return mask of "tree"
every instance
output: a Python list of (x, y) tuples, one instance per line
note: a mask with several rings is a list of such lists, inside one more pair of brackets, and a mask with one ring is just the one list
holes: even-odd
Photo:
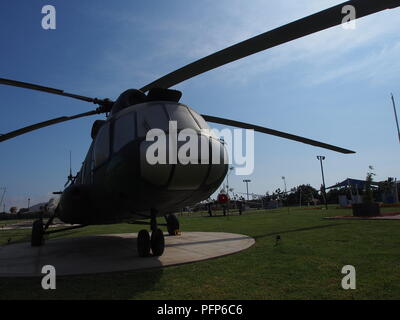
[(290, 194), (288, 196), (288, 204), (292, 205), (307, 204), (312, 201), (312, 200), (317, 193), (317, 190), (308, 184), (307, 185), (303, 184), (303, 185), (296, 186), (298, 187), (292, 189)]
[(377, 193), (377, 195), (381, 197), (382, 201), (387, 201), (388, 197), (394, 197), (393, 201), (395, 201), (397, 200), (396, 191), (396, 183), (394, 179), (395, 178), (389, 177), (387, 180), (381, 183), (380, 184), (378, 189), (376, 193)]
[(367, 173), (365, 189), (365, 193), (363, 197), (363, 202), (366, 203), (370, 203), (374, 202), (373, 192), (372, 188), (373, 176), (375, 176), (375, 173), (371, 172), (374, 170), (372, 166), (369, 166), (370, 171)]
[(394, 178), (390, 177), (385, 181), (383, 182), (379, 185), (379, 191), (383, 193), (389, 193), (393, 192), (395, 185)]
[(327, 198), (327, 202), (331, 204), (336, 203), (338, 203), (339, 199), (339, 195), (345, 194), (344, 193), (344, 192), (337, 188), (332, 188), (334, 189), (330, 189), (326, 194)]

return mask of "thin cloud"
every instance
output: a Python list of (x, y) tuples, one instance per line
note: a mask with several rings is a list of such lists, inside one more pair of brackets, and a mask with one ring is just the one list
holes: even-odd
[[(365, 56), (357, 50), (365, 49), (367, 55), (370, 48), (380, 48), (385, 39), (390, 39), (396, 36), (400, 25), (399, 20), (388, 11), (358, 21), (356, 30), (345, 30), (339, 26), (283, 45), (233, 63), (223, 67), (223, 72), (213, 73), (218, 81), (222, 76), (226, 83), (246, 83), (257, 77), (289, 66), (294, 63), (315, 66), (316, 72), (313, 76), (315, 80), (314, 84), (335, 79), (335, 74), (339, 77), (343, 75), (338, 70), (338, 63), (345, 64), (341, 68), (345, 74), (345, 69), (351, 70), (355, 68), (348, 65)], [(267, 5), (263, 2), (251, 5), (253, 9), (244, 11), (241, 5), (236, 2), (220, 7), (221, 12), (190, 24), (184, 20), (180, 22), (165, 22), (155, 28), (173, 30), (172, 34), (180, 36), (166, 37), (161, 43), (157, 55), (159, 59), (164, 53), (166, 57), (178, 57), (189, 62), (199, 58), (292, 20), (338, 3), (338, 1), (325, 1), (322, 6), (320, 1), (307, 1), (306, 7), (297, 4), (293, 6), (293, 2), (284, 1), (279, 4)], [(226, 19), (215, 19), (215, 16), (224, 16)], [(368, 62), (374, 63), (370, 54)]]
[[(132, 35), (132, 39), (126, 39), (125, 31), (115, 38), (115, 44), (108, 47), (100, 57), (101, 63), (95, 63), (109, 71), (110, 80), (107, 84), (108, 91), (113, 87), (116, 92), (122, 87), (140, 86), (186, 64), (229, 46), (281, 25), (340, 3), (343, 1), (325, 0), (267, 2), (260, 0), (252, 1), (250, 6), (241, 0), (209, 2), (195, 5), (195, 10), (178, 17), (173, 14), (168, 18), (158, 19), (156, 23), (149, 23), (148, 19), (125, 12), (120, 12), (116, 15), (103, 12), (107, 19), (112, 19), (125, 30), (139, 30)], [(389, 11), (358, 20), (356, 30), (344, 30), (339, 26), (289, 43), (235, 62), (222, 67), (222, 72), (211, 72), (208, 79), (220, 81), (222, 76), (226, 85), (247, 83), (253, 79), (296, 64), (302, 64), (316, 70), (312, 76), (315, 84), (334, 79), (335, 73), (339, 78), (342, 74), (336, 70), (341, 59), (352, 56), (364, 58), (362, 54), (356, 52), (359, 48), (381, 46), (382, 40), (396, 37), (400, 25), (400, 21)], [(149, 48), (135, 48), (136, 40), (147, 35)], [(151, 41), (153, 34), (158, 41)], [(347, 59), (348, 64), (353, 63), (352, 59)], [(147, 54), (140, 54), (141, 50), (145, 50)], [(343, 66), (343, 70), (352, 68)]]
[(394, 43), (396, 44), (386, 46), (380, 50), (372, 53), (352, 62), (340, 67), (331, 66), (328, 72), (324, 72), (318, 77), (310, 75), (305, 79), (308, 84), (312, 86), (319, 85), (327, 82), (336, 80), (347, 81), (353, 81), (359, 79), (368, 80), (373, 84), (381, 84), (397, 78), (400, 71), (400, 61), (396, 58), (400, 56), (400, 42)]

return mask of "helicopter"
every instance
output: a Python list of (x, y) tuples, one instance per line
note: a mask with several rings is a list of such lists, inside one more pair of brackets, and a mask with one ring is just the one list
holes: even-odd
[[(31, 246), (40, 246), (44, 244), (44, 235), (92, 225), (121, 223), (121, 222), (150, 225), (151, 235), (146, 228), (139, 231), (137, 241), (138, 256), (145, 257), (150, 255), (161, 256), (165, 248), (165, 238), (160, 226), (166, 226), (170, 236), (179, 234), (179, 222), (175, 214), (180, 208), (193, 205), (210, 197), (219, 187), (227, 174), (229, 165), (224, 161), (226, 154), (226, 146), (222, 140), (210, 133), (208, 122), (251, 130), (346, 154), (356, 153), (354, 151), (273, 129), (234, 120), (201, 114), (194, 109), (180, 102), (183, 93), (170, 88), (180, 83), (203, 73), (248, 56), (343, 23), (343, 7), (353, 5), (357, 14), (356, 19), (388, 9), (392, 9), (400, 6), (400, 0), (351, 0), (264, 33), (229, 47), (198, 60), (168, 74), (138, 89), (127, 89), (115, 100), (88, 97), (45, 86), (8, 79), (0, 78), (0, 84), (45, 92), (92, 103), (98, 106), (96, 109), (75, 115), (55, 118), (0, 135), (0, 142), (19, 136), (38, 129), (79, 118), (101, 114), (106, 114), (106, 120), (94, 120), (91, 131), (92, 142), (80, 169), (74, 177), (71, 172), (54, 212), (45, 224), (42, 217), (32, 224)], [(185, 164), (181, 163), (151, 164), (147, 161), (145, 155), (152, 143), (145, 139), (150, 130), (163, 129), (170, 136), (169, 125), (171, 121), (175, 122), (177, 132), (191, 129), (196, 139), (205, 141), (208, 146), (208, 154), (199, 154), (200, 158), (220, 158), (220, 162), (194, 163)], [(73, 226), (57, 230), (47, 231), (55, 217)], [(157, 223), (157, 217), (165, 217), (166, 224)]]

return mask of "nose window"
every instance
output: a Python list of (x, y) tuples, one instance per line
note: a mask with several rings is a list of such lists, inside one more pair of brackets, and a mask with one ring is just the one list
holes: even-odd
[(110, 146), (109, 137), (109, 122), (107, 122), (100, 128), (95, 140), (94, 147), (94, 153), (95, 167), (97, 167), (104, 163), (108, 158), (109, 156), (109, 144)]
[(188, 108), (189, 111), (194, 118), (197, 122), (201, 129), (210, 129), (210, 128), (207, 123), (202, 116), (200, 116), (197, 112), (190, 108)]
[(135, 115), (132, 111), (131, 113), (125, 114), (115, 120), (114, 125), (114, 131), (113, 152), (117, 152), (130, 141), (134, 140), (135, 136)]
[(141, 110), (137, 112), (137, 116), (138, 136), (143, 137), (147, 135), (148, 130), (157, 128), (166, 131), (168, 130), (168, 118), (162, 104), (155, 104), (146, 106), (146, 108)]
[(181, 105), (171, 104), (167, 104), (166, 108), (172, 121), (177, 121), (177, 126), (178, 130), (180, 129), (191, 128), (196, 130), (200, 129), (197, 123), (194, 119), (192, 115), (189, 111), (187, 107)]

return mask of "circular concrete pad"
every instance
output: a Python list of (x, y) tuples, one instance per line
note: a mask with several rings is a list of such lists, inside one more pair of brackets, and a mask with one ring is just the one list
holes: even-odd
[(51, 265), (55, 267), (57, 275), (68, 275), (87, 274), (144, 269), (174, 265), (204, 260), (235, 253), (247, 249), (256, 242), (253, 238), (243, 235), (227, 233), (201, 232), (186, 232), (179, 236), (165, 236), (165, 251), (161, 257), (155, 257), (139, 258), (136, 247), (137, 234), (116, 234), (89, 236), (74, 238), (68, 238), (49, 240), (41, 247), (31, 247), (30, 243), (22, 243), (0, 246), (0, 277), (16, 277), (43, 276), (41, 270), (44, 265)]

